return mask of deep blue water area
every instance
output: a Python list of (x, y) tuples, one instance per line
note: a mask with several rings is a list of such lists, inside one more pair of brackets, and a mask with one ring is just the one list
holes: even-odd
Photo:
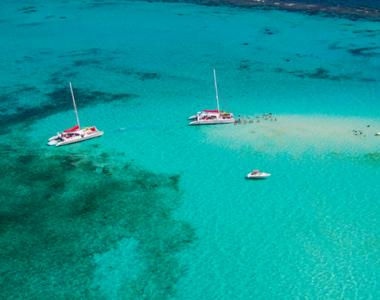
[(288, 0), (254, 0), (250, 1), (244, 0), (184, 0), (180, 1), (170, 0), (164, 0), (164, 2), (188, 2), (211, 6), (232, 6), (246, 8), (275, 9), (279, 9), (289, 11), (295, 11), (305, 13), (311, 15), (317, 14), (330, 17), (344, 17), (352, 20), (363, 19), (369, 19), (373, 21), (380, 21), (380, 6), (379, 1), (358, 1), (354, 0), (350, 1), (338, 0), (327, 0), (323, 1), (303, 0), (294, 1)]
[(380, 2), (375, 0), (296, 0), (292, 2), (295, 2), (313, 4), (318, 4), (329, 5), (338, 6), (359, 7), (375, 8), (379, 9), (380, 7)]

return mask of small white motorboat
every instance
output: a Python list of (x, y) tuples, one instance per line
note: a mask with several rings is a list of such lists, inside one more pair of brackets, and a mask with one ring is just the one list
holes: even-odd
[(94, 126), (82, 128), (81, 129), (77, 110), (73, 91), (72, 86), (70, 81), (70, 87), (71, 93), (74, 109), (76, 115), (77, 125), (60, 133), (59, 132), (54, 136), (48, 139), (48, 146), (61, 146), (65, 145), (79, 142), (101, 136), (105, 133), (99, 130)]
[(380, 136), (380, 132), (378, 132), (374, 135), (376, 136)]
[(214, 82), (216, 98), (217, 109), (215, 110), (205, 110), (201, 111), (196, 114), (191, 116), (188, 118), (191, 122), (190, 121), (189, 125), (205, 125), (222, 124), (235, 123), (235, 121), (234, 117), (232, 113), (225, 112), (220, 110), (219, 105), (218, 89), (217, 88), (216, 73), (214, 68), (213, 72), (214, 76)]
[(247, 174), (246, 177), (248, 179), (264, 179), (272, 175), (269, 173), (262, 172), (259, 170), (253, 170), (253, 171)]

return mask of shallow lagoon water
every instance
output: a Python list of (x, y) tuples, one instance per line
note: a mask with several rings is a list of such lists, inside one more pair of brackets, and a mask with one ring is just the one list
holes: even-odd
[[(0, 32), (6, 42), (0, 50), (1, 102), (1, 167), (4, 171), (1, 187), (1, 252), (7, 263), (1, 265), (1, 294), (3, 298), (55, 298), (80, 297), (110, 299), (291, 299), (298, 298), (367, 299), (379, 297), (379, 190), (378, 186), (380, 142), (373, 134), (380, 130), (378, 95), (380, 91), (379, 23), (310, 16), (296, 13), (176, 4), (133, 2), (96, 5), (92, 2), (48, 4), (24, 1), (18, 4), (8, 3), (2, 5)], [(201, 109), (214, 107), (212, 67), (217, 69), (222, 108), (248, 118), (272, 111), (278, 121), (215, 127), (187, 127), (187, 116)], [(95, 125), (106, 132), (102, 138), (62, 148), (46, 148), (46, 139), (57, 131), (72, 126), (74, 121), (67, 83), (73, 81), (82, 125)], [(269, 181), (248, 182), (244, 177), (254, 167), (273, 173)], [(366, 136), (355, 136), (352, 130), (362, 130)]]

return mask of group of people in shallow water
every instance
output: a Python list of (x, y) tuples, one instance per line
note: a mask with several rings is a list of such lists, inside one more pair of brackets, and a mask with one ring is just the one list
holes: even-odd
[[(271, 113), (264, 113), (264, 114), (253, 117), (249, 116), (244, 116), (238, 115), (234, 123), (235, 125), (259, 123), (262, 121), (267, 121), (276, 122), (277, 118)], [(357, 129), (358, 130), (354, 129), (352, 131), (353, 135), (358, 136), (365, 137), (367, 136), (364, 132), (363, 130)], [(374, 135), (376, 136), (380, 136), (380, 132), (379, 132)], [(371, 125), (366, 125), (367, 128), (371, 127)]]
[[(353, 129), (352, 131), (353, 135), (358, 136), (366, 137), (367, 135), (362, 131), (364, 130), (359, 130)], [(368, 128), (372, 125), (366, 125), (367, 129)], [(375, 136), (379, 135), (377, 134), (379, 133), (375, 134)]]
[(264, 114), (253, 117), (248, 116), (248, 117), (239, 115), (235, 122), (235, 125), (240, 124), (245, 124), (260, 123), (260, 121), (267, 121), (276, 122), (277, 120), (277, 118), (271, 113), (264, 113)]
[(353, 129), (353, 131), (352, 129), (353, 135), (360, 136), (366, 137), (364, 136), (366, 136), (363, 132), (362, 130), (357, 130)]

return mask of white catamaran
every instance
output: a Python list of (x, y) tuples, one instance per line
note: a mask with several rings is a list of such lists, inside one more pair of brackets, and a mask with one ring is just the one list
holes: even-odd
[(221, 124), (234, 123), (235, 121), (234, 117), (232, 113), (225, 112), (220, 110), (219, 104), (218, 89), (217, 87), (216, 72), (213, 68), (214, 82), (216, 97), (217, 110), (205, 110), (201, 111), (194, 115), (189, 117), (188, 119), (192, 121), (188, 124), (190, 125), (204, 125)]
[(65, 145), (79, 142), (101, 136), (105, 133), (99, 130), (94, 126), (87, 127), (83, 128), (80, 127), (80, 123), (77, 109), (74, 95), (71, 82), (69, 84), (75, 113), (76, 117), (77, 124), (73, 127), (62, 132), (56, 133), (58, 134), (48, 139), (48, 146), (61, 146)]

